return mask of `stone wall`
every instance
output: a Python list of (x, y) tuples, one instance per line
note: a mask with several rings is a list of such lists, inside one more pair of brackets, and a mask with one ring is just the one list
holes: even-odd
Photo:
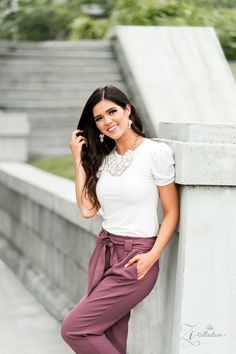
[(2, 163), (0, 175), (0, 233), (2, 238), (1, 255), (6, 262), (47, 308), (60, 320), (67, 308), (78, 301), (84, 294), (86, 287), (86, 271), (89, 256), (94, 246), (94, 235), (99, 229), (99, 217), (89, 220), (82, 219), (74, 200), (74, 187), (73, 182), (50, 174), (21, 163)]

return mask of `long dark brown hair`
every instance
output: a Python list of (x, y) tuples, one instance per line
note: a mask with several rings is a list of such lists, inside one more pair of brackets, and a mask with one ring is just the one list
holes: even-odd
[(141, 120), (132, 104), (126, 95), (121, 90), (116, 87), (111, 85), (97, 88), (88, 99), (81, 114), (77, 128), (85, 131), (81, 134), (88, 140), (88, 146), (83, 145), (81, 155), (82, 164), (85, 171), (86, 177), (84, 188), (84, 190), (86, 189), (87, 196), (94, 207), (99, 208), (100, 206), (96, 193), (96, 186), (98, 178), (96, 174), (106, 155), (108, 155), (115, 145), (115, 141), (107, 136), (104, 136), (104, 141), (101, 143), (99, 136), (101, 133), (97, 127), (95, 121), (93, 114), (93, 107), (103, 99), (107, 99), (113, 102), (123, 108), (125, 108), (128, 103), (131, 107), (131, 112), (129, 117), (132, 121), (132, 130), (141, 136), (145, 137), (145, 134), (141, 131), (143, 130)]

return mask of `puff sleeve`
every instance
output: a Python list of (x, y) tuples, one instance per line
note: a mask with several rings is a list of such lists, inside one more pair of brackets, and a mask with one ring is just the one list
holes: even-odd
[(172, 149), (166, 143), (162, 142), (155, 142), (153, 148), (151, 156), (151, 171), (156, 183), (156, 185), (163, 186), (169, 184), (174, 181), (175, 181), (175, 162)]

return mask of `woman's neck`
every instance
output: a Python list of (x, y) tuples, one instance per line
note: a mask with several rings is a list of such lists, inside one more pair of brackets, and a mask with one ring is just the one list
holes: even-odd
[(116, 150), (118, 154), (122, 155), (129, 149), (134, 149), (138, 142), (140, 137), (133, 131), (128, 131), (128, 132), (123, 134), (119, 139), (115, 140), (116, 146)]

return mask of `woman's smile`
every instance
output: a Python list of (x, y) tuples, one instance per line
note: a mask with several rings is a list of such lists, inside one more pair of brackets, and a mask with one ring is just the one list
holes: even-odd
[(112, 125), (111, 127), (107, 128), (107, 131), (112, 132), (115, 130), (117, 130), (115, 129), (119, 126), (116, 124)]

